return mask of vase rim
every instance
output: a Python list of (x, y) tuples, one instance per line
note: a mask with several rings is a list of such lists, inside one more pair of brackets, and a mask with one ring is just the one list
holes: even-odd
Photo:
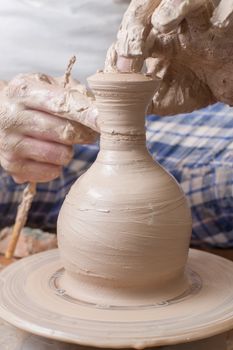
[(87, 78), (88, 82), (96, 82), (94, 81), (103, 82), (120, 82), (124, 81), (126, 83), (138, 83), (143, 82), (141, 83), (150, 82), (156, 83), (159, 79), (155, 79), (150, 75), (146, 75), (142, 73), (133, 73), (109, 72), (97, 72), (97, 73)]

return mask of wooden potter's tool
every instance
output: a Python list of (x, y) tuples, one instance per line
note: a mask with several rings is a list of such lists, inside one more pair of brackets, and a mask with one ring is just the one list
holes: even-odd
[[(25, 188), (23, 192), (22, 199), (22, 200), (18, 208), (15, 223), (12, 232), (11, 238), (5, 254), (6, 259), (10, 259), (13, 257), (20, 235), (21, 231), (25, 225), (28, 218), (29, 211), (31, 207), (32, 202), (36, 194), (36, 183), (29, 183)], [(64, 81), (63, 85), (64, 89), (69, 83), (69, 81), (72, 69), (76, 61), (76, 57), (74, 55), (70, 60), (67, 67), (64, 77)]]
[(36, 193), (36, 183), (29, 183), (25, 188), (23, 192), (22, 199), (22, 201), (19, 206), (17, 210), (17, 213), (15, 223), (12, 232), (11, 238), (5, 254), (6, 259), (10, 259), (13, 257), (17, 244), (21, 231), (25, 225), (27, 220), (29, 211), (34, 197)]
[[(146, 148), (145, 126), (145, 112), (159, 84), (150, 77), (142, 74), (99, 73), (87, 79), (96, 99), (95, 103), (99, 114), (98, 122), (101, 132), (99, 153), (95, 162), (73, 185), (64, 202), (58, 218), (58, 241), (59, 249), (38, 254), (24, 259), (8, 267), (0, 273), (0, 315), (4, 320), (21, 329), (40, 336), (75, 344), (105, 348), (129, 348), (164, 347), (171, 350), (173, 345), (199, 341), (225, 332), (233, 328), (233, 263), (211, 254), (189, 248), (192, 227), (190, 211), (184, 193), (174, 178), (151, 157)], [(179, 350), (185, 349), (182, 344)]]

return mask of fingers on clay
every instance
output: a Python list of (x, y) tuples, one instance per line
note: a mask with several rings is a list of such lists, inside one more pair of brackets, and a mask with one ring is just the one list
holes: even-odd
[(133, 56), (139, 56), (144, 54), (145, 42), (148, 35), (151, 29), (151, 17), (155, 8), (160, 4), (161, 0), (136, 0), (131, 2), (131, 3), (123, 18), (123, 20), (117, 37), (116, 50), (118, 55), (126, 57)]
[(16, 183), (22, 184), (23, 183), (29, 182), (42, 183), (51, 181), (55, 179), (60, 176), (62, 169), (62, 168), (58, 166), (45, 164), (32, 161), (29, 160), (24, 162), (24, 167), (22, 171), (21, 172), (11, 173), (11, 175)]
[(152, 16), (152, 24), (155, 30), (161, 33), (167, 33), (177, 29), (179, 25), (187, 15), (191, 13), (199, 8), (205, 4), (205, 0), (163, 0), (160, 4), (155, 10)]
[(71, 146), (67, 146), (56, 143), (38, 140), (27, 137), (25, 137), (16, 147), (10, 154), (17, 156), (24, 159), (30, 159), (36, 161), (55, 165), (59, 165), (63, 166), (68, 164), (71, 160), (73, 156), (73, 149)]
[(65, 89), (57, 84), (50, 84), (46, 81), (42, 80), (37, 80), (30, 76), (24, 76), (20, 75), (11, 81), (8, 86), (8, 97), (15, 99), (17, 101), (23, 103), (28, 108), (41, 111), (58, 116), (59, 117), (68, 119), (78, 121), (80, 112), (88, 109), (92, 102), (92, 99), (84, 88), (76, 88)]
[(58, 143), (66, 145), (72, 145), (76, 143), (77, 139), (77, 130), (80, 125), (79, 123), (74, 122), (43, 112), (31, 110), (24, 110), (24, 120), (27, 121), (21, 127), (21, 131), (24, 135), (39, 139)]
[(222, 0), (219, 5), (215, 10), (213, 16), (211, 20), (213, 25), (218, 28), (220, 29), (224, 29), (228, 27), (232, 24), (233, 20), (233, 0)]

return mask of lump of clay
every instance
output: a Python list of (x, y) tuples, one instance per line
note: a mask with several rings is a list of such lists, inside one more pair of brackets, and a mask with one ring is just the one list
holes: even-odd
[[(43, 231), (39, 229), (33, 229), (28, 227), (24, 227), (22, 231), (15, 252), (14, 257), (19, 258), (24, 257), (47, 250), (57, 248), (57, 239), (55, 234), (51, 234)], [(0, 254), (4, 254), (8, 246), (12, 232), (12, 227), (7, 227), (0, 231)]]

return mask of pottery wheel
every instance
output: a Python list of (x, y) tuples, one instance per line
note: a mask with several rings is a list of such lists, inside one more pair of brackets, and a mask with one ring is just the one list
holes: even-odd
[(47, 252), (38, 254), (22, 260), (8, 267), (0, 273), (0, 314), (2, 318), (19, 328), (32, 333), (46, 337), (77, 344), (102, 347), (136, 347), (157, 346), (187, 342), (209, 337), (224, 332), (233, 328), (233, 263), (229, 261), (211, 254), (190, 249), (187, 271), (189, 278), (189, 289), (174, 298), (158, 304), (134, 307), (119, 307), (90, 304), (74, 299), (67, 294), (65, 290), (60, 288), (59, 283), (64, 271), (60, 262), (58, 249)]

